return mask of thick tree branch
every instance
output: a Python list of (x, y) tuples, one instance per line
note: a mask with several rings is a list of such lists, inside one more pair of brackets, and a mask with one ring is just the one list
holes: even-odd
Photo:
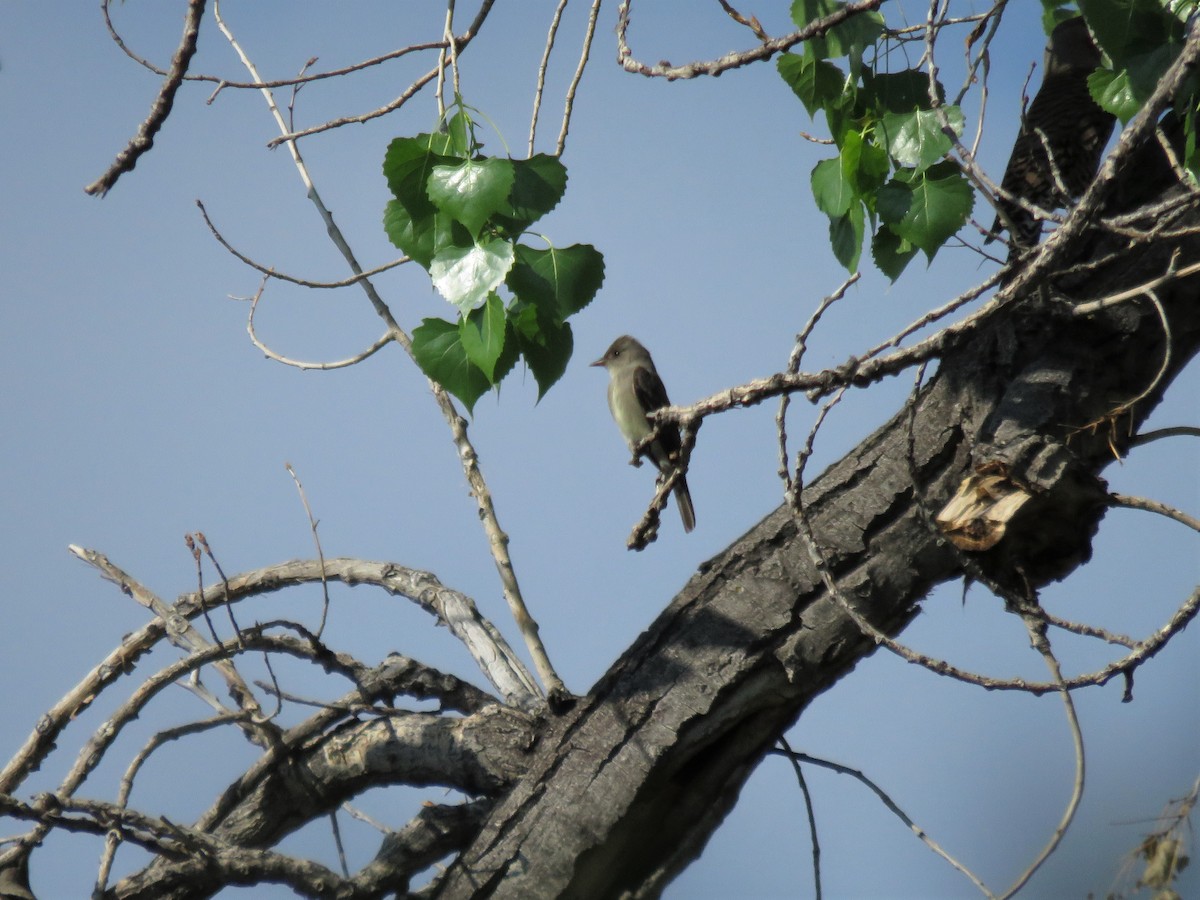
[[(734, 802), (746, 777), (780, 734), (811, 701), (876, 649), (820, 582), (791, 511), (782, 506), (697, 573), (673, 603), (570, 715), (556, 723), (529, 773), (497, 808), (471, 848), (446, 872), (437, 896), (653, 896), (696, 855)], [(890, 636), (904, 628), (929, 587), (962, 573), (961, 557), (918, 509), (915, 471), (923, 501), (936, 508), (982, 466), (1001, 466), (1033, 495), (995, 550), (970, 556), (999, 583), (1037, 584), (1061, 577), (1089, 556), (1091, 538), (1107, 506), (1099, 471), (1122, 451), (1170, 381), (1200, 347), (1196, 278), (1177, 280), (1156, 291), (1170, 323), (1167, 377), (1157, 377), (1168, 335), (1154, 310), (1140, 303), (1105, 309), (1080, 322), (1067, 305), (1040, 297), (1043, 280), (988, 316), (970, 337), (949, 348), (933, 381), (896, 417), (808, 487), (803, 498), (820, 550), (842, 593), (872, 625)], [(1165, 270), (1176, 251), (1184, 267), (1200, 260), (1200, 239), (1165, 241), (1056, 286), (1083, 301), (1144, 282)], [(1083, 428), (1120, 408), (1132, 425), (1106, 434)], [(1093, 246), (1073, 241), (1094, 259), (1120, 249), (1115, 236)], [(1126, 410), (1129, 385), (1152, 385), (1152, 391)]]

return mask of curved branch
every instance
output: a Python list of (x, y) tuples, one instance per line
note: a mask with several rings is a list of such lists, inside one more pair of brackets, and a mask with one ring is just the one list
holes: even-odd
[(222, 247), (241, 262), (266, 276), (307, 288), (324, 289), (332, 289), (352, 286), (376, 275), (412, 261), (409, 257), (405, 256), (362, 272), (349, 278), (336, 281), (317, 281), (299, 278), (260, 263), (238, 250), (228, 241), (211, 220), (202, 201), (196, 199), (196, 205), (200, 210), (205, 223), (214, 237)]
[[(270, 846), (290, 832), (338, 807), (343, 801), (370, 788), (399, 783), (415, 786), (445, 785), (470, 794), (497, 795), (525, 771), (524, 755), (533, 743), (532, 719), (499, 706), (491, 708), (459, 720), (419, 712), (388, 716), (365, 722), (348, 722), (291, 752), (285, 765), (272, 766), (257, 783), (232, 785), (221, 802), (223, 814), (206, 813), (195, 830), (241, 850)], [(206, 896), (228, 881), (209, 871), (203, 859), (190, 858), (172, 861), (160, 860), (116, 885), (110, 893), (121, 900), (160, 897), (185, 888), (185, 896)]]

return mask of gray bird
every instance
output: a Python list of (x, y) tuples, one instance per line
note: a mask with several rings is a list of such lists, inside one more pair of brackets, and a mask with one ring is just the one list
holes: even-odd
[[(609, 373), (608, 402), (613, 418), (631, 450), (652, 431), (651, 422), (647, 414), (670, 404), (665, 387), (646, 348), (631, 336), (625, 335), (616, 339), (603, 356), (589, 365), (604, 367)], [(676, 426), (669, 424), (662, 427), (646, 452), (664, 479), (678, 469), (681, 446), (680, 432)], [(691, 532), (695, 526), (695, 514), (686, 479), (681, 475), (675, 483), (673, 490), (685, 532)]]
[[(1046, 49), (1043, 82), (1031, 104), (1013, 148), (1000, 186), (1007, 192), (1046, 210), (1059, 208), (1080, 197), (1094, 177), (1116, 118), (1096, 104), (1088, 89), (1087, 76), (1101, 64), (1101, 57), (1081, 16), (1057, 24)], [(1011, 238), (1015, 251), (1036, 245), (1042, 229), (1042, 221), (1013, 201), (1000, 199), (999, 208), (1012, 224)], [(993, 240), (1006, 225), (998, 214), (985, 244)], [(1059, 187), (1046, 153), (1047, 143), (1062, 183)]]

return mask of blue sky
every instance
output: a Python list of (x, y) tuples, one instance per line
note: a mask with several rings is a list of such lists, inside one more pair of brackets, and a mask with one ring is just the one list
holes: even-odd
[[(294, 464), (319, 519), (324, 551), (424, 567), (472, 597), (517, 642), (446, 427), (416, 367), (391, 349), (348, 371), (300, 372), (267, 360), (246, 339), (246, 303), (260, 279), (212, 240), (193, 201), (200, 199), (231, 242), (266, 265), (321, 281), (347, 276), (284, 151), (264, 148), (276, 132), (259, 94), (186, 84), (152, 152), (101, 201), (83, 194), (144, 118), (160, 80), (128, 60), (107, 37), (96, 5), (0, 5), (0, 292), (0, 412), (3, 416), (0, 547), (6, 619), (0, 633), (0, 673), (8, 682), (0, 757), (14, 752), (39, 717), (147, 614), (65, 551), (71, 542), (99, 550), (168, 600), (196, 585), (183, 533), (204, 530), (227, 573), (312, 554), (308, 524), (284, 463)], [(576, 352), (564, 378), (539, 404), (533, 379), (518, 371), (477, 405), (471, 427), (528, 602), (561, 676), (583, 693), (703, 563), (780, 503), (772, 404), (708, 421), (689, 475), (699, 526), (686, 537), (670, 511), (657, 544), (639, 555), (623, 549), (653, 482), (647, 469), (634, 470), (604, 405), (605, 375), (587, 367), (618, 333), (634, 333), (651, 349), (675, 402), (686, 403), (785, 366), (794, 335), (819, 300), (843, 280), (809, 190), (809, 171), (826, 153), (798, 135), (819, 130), (769, 64), (674, 85), (624, 73), (615, 65), (614, 5), (604, 10), (571, 125), (566, 199), (539, 227), (558, 244), (592, 243), (606, 255), (606, 281), (595, 302), (573, 320)], [(794, 747), (867, 772), (925, 829), (998, 891), (1016, 877), (1053, 829), (1069, 794), (1072, 749), (1057, 699), (985, 692), (930, 675), (881, 651), (818, 700), (788, 737)], [(1089, 754), (1087, 791), (1075, 827), (1023, 896), (1079, 897), (1112, 889), (1116, 868), (1167, 799), (1185, 793), (1200, 770), (1200, 655), (1194, 627), (1138, 672), (1134, 704), (1120, 704), (1121, 684), (1076, 693)], [(1162, 625), (1200, 576), (1194, 538), (1148, 513), (1112, 511), (1097, 538), (1095, 561), (1044, 597), (1058, 614), (1143, 637)], [(971, 897), (971, 887), (848, 778), (812, 770), (827, 897)], [(808, 830), (790, 768), (769, 758), (702, 857), (671, 886), (668, 897), (809, 896)], [(227, 19), (266, 77), (286, 77), (315, 55), (329, 69), (440, 33), (438, 4), (227, 4)], [(322, 196), (366, 266), (397, 257), (379, 225), (387, 193), (380, 166), (389, 139), (431, 129), (437, 112), (429, 92), (394, 116), (308, 140), (301, 145)], [(918, 260), (895, 286), (870, 270), (816, 330), (805, 367), (827, 366), (871, 345), (993, 270), (969, 250), (945, 249), (927, 270)], [(524, 154), (536, 68), (553, 3), (499, 4), (462, 63), (463, 94), (496, 123), (515, 156)], [(904, 642), (985, 674), (1043, 677), (1022, 627), (983, 592), (951, 586), (932, 595)], [(260, 335), (282, 354), (309, 359), (340, 359), (370, 344), (383, 329), (359, 290), (313, 291), (271, 284), (256, 318)], [(394, 649), (473, 676), (471, 660), (420, 613), (362, 589), (335, 591), (328, 639), (372, 663)], [(235, 735), (213, 738), (199, 757), (174, 747), (148, 768), (133, 799), (185, 821), (201, 812), (251, 755)], [(636, 4), (630, 42), (648, 62), (712, 57), (753, 42), (711, 3)], [(1015, 132), (1020, 89), (1043, 44), (1034, 4), (1013, 5), (995, 49), (981, 161), (998, 177)], [(1149, 445), (1106, 473), (1115, 490), (1154, 497), (1200, 513), (1196, 444), (1181, 439)], [(308, 124), (381, 106), (431, 61), (383, 65), (352, 82), (310, 85), (297, 97), (297, 121)], [(902, 403), (912, 380), (898, 377), (847, 399), (819, 436), (810, 473), (842, 455)], [(42, 897), (81, 896), (89, 890), (100, 846), (90, 839), (53, 837), (33, 880)], [(116, 4), (113, 15), (134, 51), (165, 63), (179, 40), (181, 4)], [(123, 764), (155, 729), (208, 714), (183, 690), (166, 694), (82, 793), (111, 798)], [(449, 311), (420, 269), (407, 265), (376, 280), (403, 327)], [(568, 8), (544, 103), (539, 150), (551, 149), (586, 10)], [(22, 791), (50, 790), (108, 706), (100, 702), (64, 735), (60, 752)], [(294, 592), (239, 609), (241, 622), (287, 615), (315, 623), (320, 608), (313, 592)], [(1150, 425), (1194, 424), (1200, 376), (1193, 364)], [(193, 70), (245, 76), (208, 17)], [(419, 797), (377, 793), (359, 804), (392, 825), (403, 824)], [(1106, 648), (1057, 639), (1067, 672), (1089, 671), (1111, 658)], [(327, 829), (310, 827), (285, 846), (336, 862)], [(344, 821), (355, 866), (377, 846), (370, 829)], [(751, 11), (775, 34), (788, 29), (785, 3)], [(798, 401), (791, 414), (793, 445), (805, 434), (815, 411)], [(300, 670), (294, 684), (338, 693)], [(174, 657), (168, 648), (142, 663), (144, 673)]]

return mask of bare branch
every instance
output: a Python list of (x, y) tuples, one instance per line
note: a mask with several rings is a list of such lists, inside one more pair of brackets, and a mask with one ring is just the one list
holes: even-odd
[(1114, 492), (1109, 495), (1110, 499), (1114, 506), (1119, 506), (1132, 509), (1138, 509), (1157, 513), (1178, 522), (1195, 531), (1200, 532), (1200, 519), (1191, 516), (1179, 509), (1159, 501)]
[(770, 750), (772, 754), (785, 757), (795, 764), (801, 762), (807, 763), (831, 770), (839, 774), (849, 775), (870, 789), (891, 812), (895, 815), (927, 846), (970, 880), (986, 896), (990, 898), (995, 896), (978, 877), (931, 839), (925, 830), (916, 824), (891, 797), (861, 771), (837, 763), (785, 748)]
[(662, 77), (669, 80), (688, 79), (705, 75), (717, 76), (726, 71), (767, 59), (804, 41), (823, 36), (832, 28), (860, 13), (877, 10), (882, 4), (882, 0), (860, 0), (848, 3), (829, 15), (809, 23), (797, 31), (782, 37), (763, 41), (760, 45), (744, 51), (729, 53), (715, 60), (704, 62), (697, 61), (680, 66), (673, 66), (666, 62), (651, 66), (640, 62), (634, 58), (626, 37), (629, 24), (632, 0), (624, 0), (618, 8), (617, 36), (618, 40), (618, 62), (628, 72), (651, 77)]
[[(440, 66), (436, 66), (412, 82), (410, 86), (391, 102), (370, 112), (354, 116), (340, 117), (310, 128), (292, 131), (284, 126), (282, 134), (268, 142), (267, 146), (272, 148), (284, 143), (291, 145), (298, 139), (320, 133), (349, 124), (360, 124), (388, 114), (402, 107), (426, 85), (438, 76)], [(479, 11), (467, 31), (454, 37), (455, 52), (461, 52), (477, 34), (495, 0), (483, 0)], [(253, 85), (263, 90), (269, 89), (270, 84), (259, 80), (255, 71)], [(449, 41), (441, 41), (433, 46), (444, 48), (449, 46)]]
[(556, 143), (555, 156), (561, 156), (564, 151), (576, 93), (589, 57), (602, 0), (593, 0), (579, 61), (565, 96), (563, 118), (558, 138)]
[[(1033, 875), (1057, 848), (1074, 818), (1083, 794), (1085, 778), (1085, 753), (1082, 733), (1072, 698), (1063, 679), (1060, 665), (1050, 646), (1044, 622), (1036, 615), (1026, 615), (1023, 608), (1019, 612), (1027, 628), (1032, 646), (1043, 658), (1058, 688), (1072, 740), (1075, 760), (1075, 769), (1070, 797), (1059, 823), (1047, 843), (1026, 869), (1000, 897), (1004, 900), (1017, 894)], [(1029, 601), (1028, 606), (1033, 607), (1037, 604)]]
[(545, 44), (537, 72), (537, 76), (531, 117), (527, 152), (530, 157), (534, 154), (534, 150), (537, 126), (549, 60), (563, 12), (569, 0), (559, 0), (552, 16)]
[(258, 336), (254, 322), (257, 309), (269, 279), (265, 276), (254, 296), (250, 298), (250, 309), (247, 319), (247, 331), (252, 343), (268, 358), (285, 365), (302, 370), (313, 370), (328, 371), (353, 366), (366, 360), (393, 341), (393, 335), (387, 331), (368, 347), (353, 355), (339, 360), (319, 362), (300, 360), (285, 356), (271, 349)]
[[(134, 169), (139, 158), (153, 146), (155, 136), (164, 123), (172, 108), (175, 95), (184, 78), (189, 64), (196, 50), (200, 21), (204, 12), (206, 0), (189, 0), (181, 42), (175, 53), (170, 71), (153, 104), (149, 114), (124, 150), (119, 153), (107, 171), (95, 181), (84, 188), (87, 194), (104, 196), (122, 174)], [(108, 0), (102, 3), (106, 17)]]
[(405, 256), (339, 281), (315, 281), (290, 275), (256, 261), (234, 247), (217, 228), (210, 218), (202, 201), (196, 200), (197, 205), (207, 226), (215, 239), (232, 255), (248, 266), (269, 277), (308, 288), (325, 289), (332, 289), (352, 286), (366, 279), (411, 261), (409, 257)]

